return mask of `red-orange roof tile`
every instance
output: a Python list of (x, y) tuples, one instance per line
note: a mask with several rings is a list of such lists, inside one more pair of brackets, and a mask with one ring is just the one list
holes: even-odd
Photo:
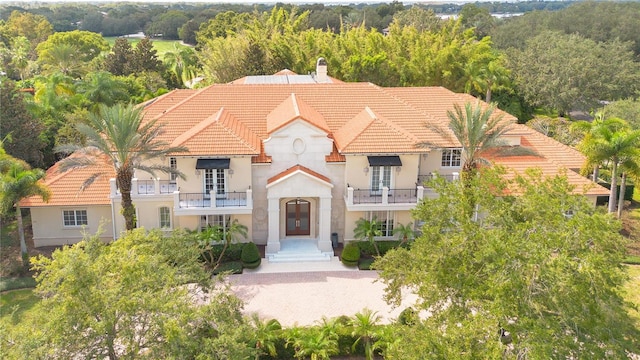
[[(58, 163), (47, 170), (45, 179), (43, 182), (51, 191), (51, 197), (47, 203), (43, 202), (41, 198), (35, 196), (24, 199), (21, 203), (21, 207), (64, 206), (110, 205), (110, 190), (109, 179), (115, 177), (115, 171), (105, 156), (98, 156), (96, 165), (88, 167), (75, 169), (60, 173)], [(103, 175), (96, 180), (82, 191), (82, 187), (85, 180), (95, 173), (102, 173)]]

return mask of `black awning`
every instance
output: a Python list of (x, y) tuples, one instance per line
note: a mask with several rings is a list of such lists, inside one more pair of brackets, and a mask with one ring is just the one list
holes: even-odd
[(197, 169), (229, 169), (230, 165), (230, 160), (231, 159), (228, 158), (224, 159), (197, 159), (196, 168)]
[(402, 166), (402, 164), (399, 156), (368, 156), (368, 161), (370, 166)]

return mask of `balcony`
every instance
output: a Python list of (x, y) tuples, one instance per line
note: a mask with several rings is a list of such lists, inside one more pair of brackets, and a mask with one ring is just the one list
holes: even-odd
[(436, 194), (426, 189), (421, 185), (411, 189), (391, 189), (384, 187), (381, 189), (355, 189), (349, 186), (347, 190), (345, 201), (348, 211), (365, 211), (388, 210), (409, 210), (415, 207), (419, 201), (426, 197), (431, 197)]
[(455, 172), (451, 174), (446, 174), (444, 175), (436, 173), (430, 173), (426, 175), (418, 175), (417, 184), (422, 186), (429, 187), (428, 186), (424, 184), (427, 183), (438, 178), (443, 178), (445, 181), (450, 182), (458, 181), (460, 177), (459, 173)]
[(217, 193), (214, 188), (209, 194), (205, 193), (190, 193), (177, 191), (173, 193), (174, 199), (174, 209), (176, 215), (202, 215), (225, 214), (251, 214), (253, 209), (252, 190), (248, 188), (246, 191)]
[[(131, 194), (132, 198), (141, 197), (164, 196), (172, 194), (178, 189), (176, 183), (171, 182), (168, 180), (161, 180), (157, 179), (151, 180), (139, 180), (134, 178), (132, 181)], [(112, 199), (121, 195), (116, 183), (116, 179), (110, 179), (111, 195)]]

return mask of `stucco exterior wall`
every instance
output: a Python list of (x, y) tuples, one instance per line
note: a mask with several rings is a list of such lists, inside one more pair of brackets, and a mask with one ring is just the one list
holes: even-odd
[[(96, 234), (100, 228), (101, 231), (100, 238), (106, 241), (113, 240), (111, 206), (78, 206), (76, 207), (37, 207), (31, 208), (34, 245), (35, 247), (50, 246), (57, 246), (74, 244), (82, 240), (84, 233), (91, 235)], [(88, 225), (84, 226), (65, 227), (63, 220), (63, 210), (86, 210)]]

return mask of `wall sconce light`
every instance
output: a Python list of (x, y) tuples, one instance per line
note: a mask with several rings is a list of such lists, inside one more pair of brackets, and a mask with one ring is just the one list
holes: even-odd
[(195, 170), (195, 175), (198, 176), (200, 176), (200, 170), (198, 169)]
[(233, 169), (229, 169), (228, 172), (229, 175), (233, 175), (234, 174), (234, 170)]
[(397, 173), (401, 172), (401, 166), (397, 166), (395, 169)]
[(369, 169), (369, 168), (365, 166), (363, 169), (364, 174), (365, 173), (368, 173)]

